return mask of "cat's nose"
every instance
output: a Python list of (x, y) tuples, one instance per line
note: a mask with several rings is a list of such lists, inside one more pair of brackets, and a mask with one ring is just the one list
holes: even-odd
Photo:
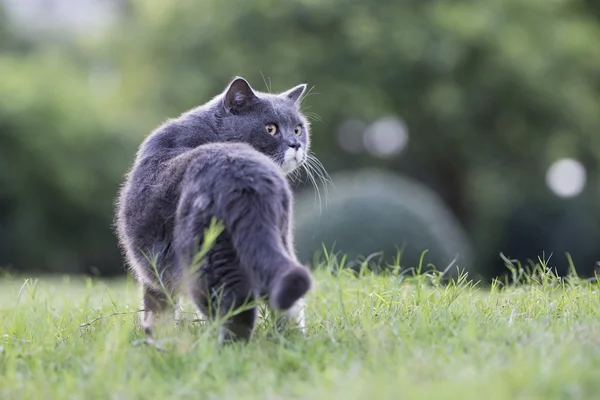
[(287, 142), (288, 146), (296, 150), (298, 150), (301, 146), (301, 144), (296, 140), (292, 140), (294, 141), (289, 141)]

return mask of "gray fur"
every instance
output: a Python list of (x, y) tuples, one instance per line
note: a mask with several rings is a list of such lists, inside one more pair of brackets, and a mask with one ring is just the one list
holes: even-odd
[[(224, 92), (207, 103), (166, 122), (149, 135), (140, 147), (134, 164), (119, 194), (116, 219), (118, 236), (130, 268), (142, 287), (144, 312), (142, 324), (147, 333), (151, 334), (153, 314), (163, 312), (172, 307), (171, 299), (187, 293), (204, 315), (216, 317), (261, 297), (267, 298), (273, 310), (286, 311), (303, 326), (302, 298), (312, 285), (308, 269), (297, 262), (292, 241), (292, 194), (285, 175), (299, 166), (306, 158), (309, 146), (309, 124), (299, 109), (299, 101), (307, 86), (300, 85), (279, 95), (256, 92), (243, 78), (235, 78)], [(203, 233), (214, 216), (223, 222), (225, 229), (208, 255), (199, 273), (191, 276), (186, 273), (196, 250), (203, 240)], [(251, 339), (257, 310), (251, 308), (227, 320), (222, 328), (221, 340)], [(278, 132), (271, 136), (264, 127), (268, 124), (277, 124)], [(155, 260), (162, 282), (158, 280), (149, 260)], [(299, 136), (295, 134), (294, 128), (299, 125), (303, 128)], [(220, 293), (219, 302), (213, 301), (213, 293)]]

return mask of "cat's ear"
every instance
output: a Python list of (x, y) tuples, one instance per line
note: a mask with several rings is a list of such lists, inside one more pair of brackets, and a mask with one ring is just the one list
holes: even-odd
[(250, 85), (244, 78), (236, 77), (230, 84), (225, 94), (223, 101), (223, 105), (225, 109), (231, 112), (242, 110), (256, 100), (257, 97)]
[(307, 84), (301, 84), (297, 86), (282, 93), (281, 96), (282, 96), (293, 101), (297, 103), (306, 90)]

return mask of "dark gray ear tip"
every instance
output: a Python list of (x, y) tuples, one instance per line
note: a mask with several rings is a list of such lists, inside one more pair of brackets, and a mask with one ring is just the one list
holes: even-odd
[(289, 99), (294, 100), (292, 101), (298, 102), (302, 96), (306, 91), (307, 85), (306, 83), (302, 83), (285, 92), (284, 93), (283, 95)]
[(234, 92), (243, 92), (249, 94), (247, 95), (252, 95), (254, 92), (253, 88), (245, 78), (238, 76), (236, 76), (229, 84), (227, 88), (227, 92), (229, 93)]
[(229, 87), (242, 85), (250, 87), (250, 85), (248, 81), (244, 78), (240, 76), (235, 76), (231, 81), (229, 85)]
[(300, 91), (300, 96), (298, 97), (303, 97), (305, 96), (307, 92), (308, 85), (307, 83), (303, 83), (299, 85)]
[(226, 90), (223, 101), (225, 108), (231, 111), (235, 109), (240, 110), (256, 99), (256, 96), (250, 84), (243, 78), (238, 76), (231, 81)]

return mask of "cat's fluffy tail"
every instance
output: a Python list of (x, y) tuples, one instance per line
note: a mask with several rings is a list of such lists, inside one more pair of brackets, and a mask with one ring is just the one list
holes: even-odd
[[(308, 269), (291, 258), (283, 246), (281, 237), (274, 232), (269, 232), (269, 227), (259, 226), (252, 231), (246, 231), (242, 229), (237, 229), (231, 232), (234, 246), (243, 265), (248, 268), (260, 287), (262, 292), (268, 296), (271, 307), (278, 310), (286, 310), (292, 307), (296, 301), (305, 295), (310, 289), (312, 285), (312, 280)], [(255, 226), (262, 224), (255, 220)]]
[(278, 230), (282, 218), (287, 218), (283, 214), (288, 210), (278, 209), (274, 202), (263, 202), (253, 203), (252, 199), (246, 198), (245, 203), (246, 207), (236, 211), (236, 207), (232, 207), (227, 219), (228, 230), (231, 235), (233, 244), (243, 266), (247, 268), (260, 288), (261, 292), (268, 296), (271, 307), (278, 310), (286, 310), (290, 308), (309, 291), (312, 285), (312, 280), (308, 269), (293, 259), (286, 249), (283, 240), (283, 233)]
[(295, 304), (297, 300), (304, 296), (310, 289), (311, 285), (311, 279), (310, 275), (304, 266), (295, 266), (278, 275), (272, 285), (269, 296), (271, 307), (280, 310), (288, 310)]

